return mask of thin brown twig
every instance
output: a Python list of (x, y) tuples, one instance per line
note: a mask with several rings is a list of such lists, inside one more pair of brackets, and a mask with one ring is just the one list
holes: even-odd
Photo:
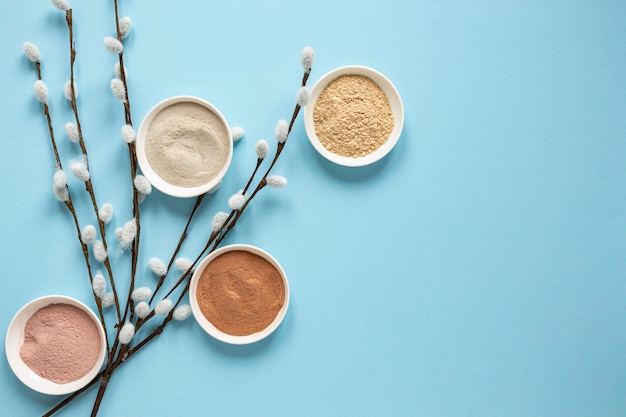
[[(57, 412), (99, 381), (100, 385), (91, 415), (96, 417), (110, 379), (116, 369), (137, 353), (145, 346), (163, 332), (165, 327), (174, 318), (174, 311), (189, 290), (191, 280), (188, 279), (195, 266), (204, 255), (213, 251), (220, 245), (237, 223), (250, 203), (261, 189), (267, 185), (267, 178), (277, 161), (285, 146), (286, 141), (278, 143), (273, 159), (252, 193), (246, 200), (241, 208), (232, 210), (220, 230), (212, 232), (205, 246), (192, 264), (167, 293), (166, 299), (185, 281), (185, 285), (180, 293), (176, 302), (161, 324), (131, 348), (128, 344), (123, 345), (117, 350), (121, 320), (112, 352), (117, 353), (114, 361), (110, 359), (105, 368), (84, 388), (67, 397), (43, 416), (50, 416)], [(189, 225), (194, 214), (202, 200), (203, 196), (198, 198), (172, 257), (167, 268), (168, 272), (186, 236)], [(287, 132), (288, 138), (301, 107), (296, 103)], [(259, 159), (244, 189), (244, 194), (249, 188), (263, 160)], [(137, 331), (142, 325), (155, 316), (153, 309), (146, 318), (138, 320), (134, 330)], [(131, 171), (136, 173), (136, 157), (133, 146), (130, 149)], [(120, 39), (117, 0), (114, 0), (118, 39)], [(125, 105), (126, 122), (130, 122), (130, 107), (126, 100)], [(137, 192), (133, 187), (133, 210), (137, 209)], [(305, 72), (302, 81), (302, 86), (305, 86), (311, 70)], [(137, 258), (133, 258), (132, 274), (134, 279)], [(72, 105), (75, 106), (74, 84), (72, 78)], [(123, 57), (120, 53), (120, 69), (123, 77)], [(138, 252), (138, 238), (133, 246), (134, 252)], [(72, 57), (72, 66), (75, 54), (74, 49), (71, 43)], [(68, 23), (71, 33), (71, 13), (69, 13)], [(124, 318), (130, 306), (130, 302), (126, 305)]]
[[(232, 210), (221, 230), (212, 232), (205, 246), (192, 264), (167, 293), (166, 299), (185, 281), (185, 285), (175, 304), (161, 324), (131, 348), (127, 345), (123, 345), (114, 361), (107, 366), (87, 387), (92, 387), (100, 379), (100, 385), (91, 416), (96, 416), (112, 375), (117, 368), (162, 333), (167, 325), (173, 318), (175, 308), (187, 293), (190, 285), (189, 277), (195, 266), (204, 255), (211, 252), (217, 248), (235, 226), (250, 202), (265, 185), (265, 180), (271, 169), (268, 169), (251, 195), (246, 201), (240, 210)], [(78, 395), (86, 390), (86, 388), (68, 397), (43, 416), (49, 417), (73, 401)], [(149, 320), (155, 316), (153, 309), (145, 319), (139, 319), (135, 327), (136, 332)], [(283, 149), (286, 142), (279, 143), (270, 167), (274, 166)], [(292, 121), (296, 118), (300, 110), (300, 106), (296, 105), (292, 117)], [(258, 167), (254, 167), (253, 176)]]
[[(140, 215), (138, 193), (135, 187), (132, 187), (133, 211), (133, 216), (136, 220), (137, 224), (137, 233), (132, 246), (131, 255), (131, 278), (129, 295), (132, 291), (134, 287), (134, 280), (136, 275), (141, 228), (141, 220)], [(128, 83), (126, 75), (123, 49), (118, 55), (120, 79), (124, 85), (125, 91), (125, 100), (123, 100), (125, 124), (133, 127), (132, 119)], [(128, 143), (129, 153), (129, 159), (131, 182), (134, 182), (138, 169), (135, 143)], [(118, 1), (114, 0), (114, 12), (116, 35), (119, 42), (123, 43), (123, 37), (120, 29), (119, 18), (119, 10)], [(125, 310), (124, 319), (129, 309), (132, 318), (132, 301), (129, 296)]]
[(160, 276), (156, 286), (148, 302), (150, 305), (163, 285), (165, 279), (171, 268), (187, 236), (190, 225), (206, 194), (205, 193), (198, 196), (192, 209), (183, 231), (180, 237), (176, 247), (171, 256), (166, 267), (166, 273)]
[[(261, 179), (253, 192), (240, 209), (236, 210), (232, 210), (225, 222), (220, 231), (212, 233), (204, 247), (189, 269), (185, 272), (173, 286), (167, 294), (166, 298), (174, 292), (190, 274), (194, 267), (205, 254), (210, 253), (218, 247), (235, 226), (249, 204), (260, 190), (266, 185), (266, 179), (277, 161), (287, 141), (278, 144), (276, 151), (270, 165)], [(288, 135), (290, 134), (293, 124), (300, 110), (300, 106), (296, 104), (292, 116), (292, 120), (288, 130)], [(250, 177), (253, 178), (258, 170), (258, 163)], [(305, 84), (308, 77), (306, 74), (303, 83)]]
[[(123, 344), (118, 352), (120, 330), (130, 314), (130, 322), (134, 317), (134, 303), (131, 296), (135, 286), (135, 280), (137, 268), (139, 252), (141, 231), (141, 218), (139, 206), (139, 195), (134, 183), (138, 170), (135, 143), (128, 143), (130, 175), (132, 190), (132, 199), (133, 205), (132, 212), (134, 220), (136, 224), (136, 233), (131, 246), (131, 266), (129, 288), (124, 310), (123, 317), (119, 321), (112, 351), (113, 354), (117, 353), (118, 360), (126, 348)], [(100, 385), (92, 410), (92, 416), (96, 416), (108, 385), (108, 381), (116, 368), (117, 358), (114, 363), (110, 354), (110, 358), (104, 371), (102, 376)], [(128, 85), (125, 73), (123, 51), (118, 54), (120, 78), (125, 88), (124, 113), (125, 123), (132, 127), (132, 121), (129, 96), (128, 91)], [(119, 9), (117, 0), (114, 0), (114, 11), (116, 35), (119, 42), (123, 42), (119, 24)]]
[[(83, 137), (76, 99), (76, 95), (74, 77), (74, 65), (76, 57), (76, 50), (74, 46), (72, 12), (72, 8), (66, 11), (66, 20), (68, 28), (70, 51), (70, 77), (71, 105), (79, 135), (79, 145), (84, 156), (89, 170), (89, 160), (86, 146)], [(108, 254), (108, 249), (104, 222), (100, 218), (98, 206), (92, 181), (90, 176), (85, 182), (85, 188), (89, 195), (97, 220), (104, 248)], [(110, 261), (108, 256), (104, 260), (104, 264), (107, 271), (114, 299), (118, 321), (121, 321), (121, 317), (120, 306)]]

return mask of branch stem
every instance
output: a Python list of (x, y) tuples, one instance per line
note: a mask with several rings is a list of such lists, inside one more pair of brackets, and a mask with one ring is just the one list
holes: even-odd
[[(89, 170), (89, 162), (87, 150), (83, 137), (81, 124), (77, 106), (74, 76), (74, 65), (76, 58), (76, 50), (74, 46), (72, 12), (72, 8), (66, 11), (66, 20), (68, 28), (70, 52), (70, 77), (71, 105), (78, 131), (79, 137), (79, 144)], [(97, 220), (104, 248), (108, 254), (108, 249), (104, 222), (100, 218), (98, 206), (90, 174), (88, 181), (85, 181), (85, 188), (89, 195)], [(114, 297), (114, 299), (118, 321), (121, 322), (121, 317), (120, 306), (112, 270), (108, 256), (103, 262), (109, 278), (109, 280)]]

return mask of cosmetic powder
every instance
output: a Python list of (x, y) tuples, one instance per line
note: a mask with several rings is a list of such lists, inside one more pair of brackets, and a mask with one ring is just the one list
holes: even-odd
[(154, 118), (148, 127), (145, 142), (145, 151), (147, 160), (156, 174), (169, 184), (181, 187), (196, 187), (206, 184), (217, 176), (228, 161), (230, 145), (230, 135), (223, 121), (217, 114), (201, 104), (192, 102), (180, 102), (170, 105), (161, 110)]
[(20, 349), (20, 356), (24, 363), (34, 372), (41, 377), (59, 384), (64, 384), (78, 380), (90, 372), (95, 365), (99, 357), (103, 343), (98, 328), (92, 319), (86, 312), (75, 306), (62, 303), (48, 305), (36, 311), (26, 323), (24, 330), (24, 341)]
[(313, 121), (315, 133), (323, 146), (329, 151), (335, 154), (348, 157), (361, 157), (371, 154), (381, 147), (389, 138), (395, 123), (389, 99), (377, 83), (365, 75), (345, 74), (329, 82), (321, 92), (315, 103), (313, 111)]
[(224, 333), (235, 336), (245, 336), (262, 331), (272, 323), (285, 303), (285, 285), (279, 270), (271, 263), (263, 257), (245, 250), (231, 250), (223, 253), (211, 261), (202, 272), (198, 281), (196, 295), (197, 302), (200, 310), (207, 320)]

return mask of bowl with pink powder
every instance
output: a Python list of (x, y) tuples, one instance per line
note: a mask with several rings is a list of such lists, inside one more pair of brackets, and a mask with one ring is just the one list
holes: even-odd
[(5, 343), (6, 356), (13, 372), (24, 384), (36, 391), (51, 395), (61, 395), (74, 392), (88, 384), (98, 373), (105, 359), (106, 353), (105, 332), (96, 314), (87, 306), (78, 300), (70, 297), (58, 295), (51, 295), (38, 298), (28, 303), (15, 314), (8, 328)]

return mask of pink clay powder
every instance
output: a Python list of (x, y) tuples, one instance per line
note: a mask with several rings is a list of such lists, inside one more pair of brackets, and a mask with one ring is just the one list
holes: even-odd
[(24, 331), (24, 342), (20, 350), (20, 355), (25, 364), (38, 375), (51, 381), (61, 384), (72, 382), (85, 376), (95, 365), (101, 350), (102, 343), (97, 326), (88, 314), (76, 306), (61, 303), (51, 304), (38, 310), (26, 323)]

